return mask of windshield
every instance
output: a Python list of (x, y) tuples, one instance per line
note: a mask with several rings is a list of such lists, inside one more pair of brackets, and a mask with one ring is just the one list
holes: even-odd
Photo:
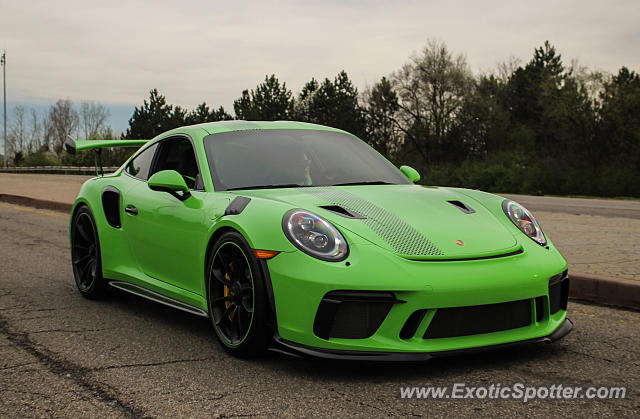
[(355, 184), (409, 184), (408, 179), (396, 168), (368, 145), (354, 136), (337, 132), (313, 130), (246, 130), (209, 135), (203, 141), (216, 190), (251, 189), (281, 187), (329, 186)]

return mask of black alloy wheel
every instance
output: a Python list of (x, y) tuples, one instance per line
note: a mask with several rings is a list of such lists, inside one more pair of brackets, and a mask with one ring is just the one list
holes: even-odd
[(236, 356), (252, 356), (262, 352), (266, 344), (265, 310), (266, 306), (265, 299), (264, 284), (257, 260), (245, 240), (239, 233), (230, 232), (222, 235), (214, 247), (208, 266), (208, 289), (209, 311), (214, 328), (219, 339), (227, 351)]
[(102, 275), (100, 248), (98, 236), (95, 225), (95, 221), (91, 212), (88, 207), (84, 206), (79, 209), (74, 217), (71, 229), (71, 246), (72, 266), (76, 284), (78, 289), (82, 295), (88, 298), (96, 299), (105, 296), (105, 287)]

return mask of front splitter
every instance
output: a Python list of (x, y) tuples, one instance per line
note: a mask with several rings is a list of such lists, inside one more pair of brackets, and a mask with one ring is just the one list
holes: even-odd
[(425, 353), (362, 351), (337, 350), (317, 348), (288, 341), (276, 335), (274, 339), (276, 345), (270, 349), (274, 351), (298, 357), (305, 357), (338, 360), (368, 361), (383, 362), (405, 362), (426, 361), (435, 358), (446, 357), (492, 350), (521, 345), (546, 342), (550, 343), (558, 340), (570, 333), (573, 328), (573, 323), (567, 318), (553, 333), (542, 337), (495, 345), (484, 346), (454, 350)]

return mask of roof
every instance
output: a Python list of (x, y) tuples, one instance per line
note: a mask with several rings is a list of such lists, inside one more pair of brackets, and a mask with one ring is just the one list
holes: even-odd
[(200, 127), (210, 134), (215, 134), (224, 132), (248, 130), (292, 129), (317, 130), (339, 132), (344, 132), (342, 130), (326, 126), (309, 123), (293, 121), (254, 121), (230, 120), (228, 121), (224, 121), (212, 122), (195, 125), (193, 127)]

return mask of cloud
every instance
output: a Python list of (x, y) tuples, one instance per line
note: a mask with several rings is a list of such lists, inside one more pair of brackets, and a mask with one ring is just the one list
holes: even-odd
[(453, 51), (465, 54), (474, 71), (486, 71), (513, 55), (527, 62), (535, 48), (549, 38), (568, 63), (573, 57), (589, 67), (614, 72), (623, 65), (639, 70), (640, 1), (542, 1), (534, 2), (513, 1), (455, 2), (335, 0), (317, 2), (308, 1), (236, 2), (206, 1), (108, 1), (93, 4), (85, 1), (21, 2), (2, 0), (0, 4), (0, 47), (6, 46), (8, 61), (7, 73), (9, 101), (53, 101), (58, 98), (98, 101), (111, 104), (138, 105), (155, 86), (173, 103), (191, 107), (203, 101), (229, 109), (242, 90), (256, 85), (267, 74), (274, 73), (295, 91), (311, 78), (331, 77), (344, 68), (360, 89), (398, 68), (430, 38), (442, 39)]

